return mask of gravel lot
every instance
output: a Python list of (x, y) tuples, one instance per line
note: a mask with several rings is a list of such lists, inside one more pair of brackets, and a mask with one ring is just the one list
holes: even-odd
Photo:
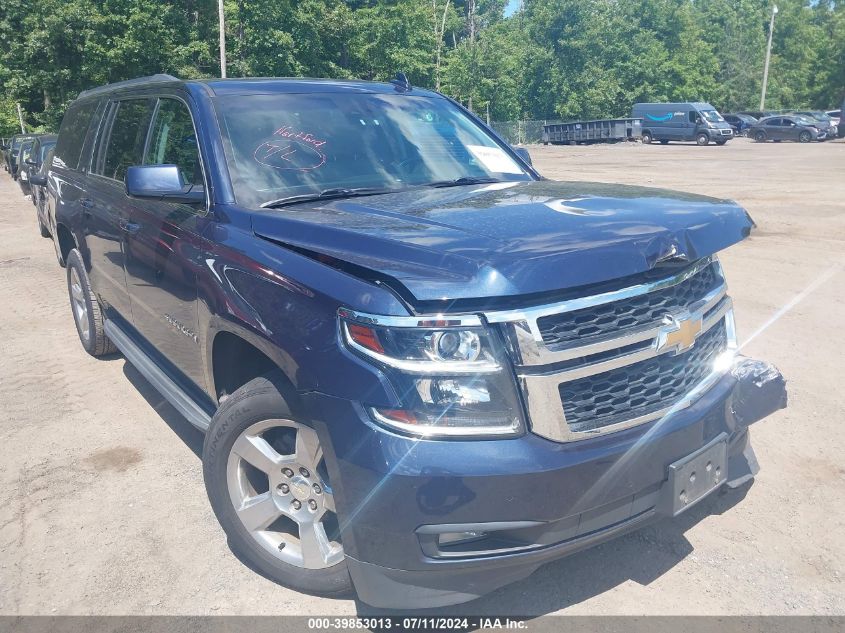
[[(750, 211), (760, 227), (751, 238), (723, 255), (746, 353), (777, 363), (789, 381), (790, 407), (754, 427), (752, 435), (762, 470), (752, 486), (710, 498), (686, 514), (545, 567), (524, 581), (452, 611), (467, 613), (530, 614), (845, 614), (845, 389), (845, 142), (758, 145), (740, 138), (724, 147), (633, 145), (530, 148), (540, 171), (553, 179), (621, 182), (675, 188), (736, 199)], [(206, 501), (199, 460), (202, 438), (121, 357), (98, 361), (85, 354), (78, 342), (68, 304), (64, 271), (56, 265), (51, 242), (38, 236), (34, 208), (7, 175), (0, 176), (0, 441), (0, 614), (348, 614), (372, 612), (359, 602), (308, 597), (275, 585), (250, 571), (232, 555)]]

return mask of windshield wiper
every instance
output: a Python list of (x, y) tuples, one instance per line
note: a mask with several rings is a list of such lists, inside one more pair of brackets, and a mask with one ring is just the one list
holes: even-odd
[(317, 193), (303, 194), (291, 196), (267, 202), (262, 204), (260, 208), (278, 208), (298, 203), (330, 199), (336, 199), (393, 193), (399, 190), (395, 189), (364, 187), (359, 187), (357, 188), (330, 188)]
[(468, 185), (494, 183), (501, 182), (506, 182), (500, 179), (488, 177), (477, 177), (466, 176), (452, 180), (437, 181), (429, 183), (423, 186), (430, 187), (438, 187), (436, 188)]

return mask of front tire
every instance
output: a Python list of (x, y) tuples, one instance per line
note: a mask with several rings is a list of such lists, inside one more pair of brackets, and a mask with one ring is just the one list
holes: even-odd
[(651, 144), (653, 140), (653, 138), (650, 132), (643, 132), (642, 135), (641, 139), (643, 144)]
[(696, 137), (696, 143), (700, 146), (705, 146), (709, 144), (710, 140), (709, 134), (704, 133), (699, 133)]
[(97, 357), (115, 353), (117, 349), (105, 333), (104, 326), (105, 319), (98, 301), (92, 290), (80, 253), (76, 248), (69, 253), (67, 260), (67, 275), (68, 289), (72, 312), (79, 337), (84, 349), (93, 356)]
[(225, 400), (214, 417), (206, 436), (203, 452), (203, 471), (207, 493), (216, 516), (228, 538), (230, 546), (246, 563), (274, 582), (308, 593), (337, 597), (349, 593), (352, 587), (341, 542), (332, 487), (329, 482), (322, 446), (316, 431), (293, 414), (283, 394), (288, 390), (280, 373), (275, 372), (246, 383)]

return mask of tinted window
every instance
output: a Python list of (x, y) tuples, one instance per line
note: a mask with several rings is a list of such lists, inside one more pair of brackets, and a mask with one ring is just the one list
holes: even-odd
[(50, 149), (54, 147), (56, 143), (55, 141), (42, 142), (39, 148), (39, 155), (38, 159), (39, 163), (43, 161)]
[(131, 99), (122, 101), (116, 102), (108, 139), (103, 152), (102, 148), (97, 173), (109, 178), (122, 181), (129, 166), (141, 164), (151, 108), (151, 101), (147, 99)]
[(74, 169), (79, 168), (80, 157), (90, 122), (96, 106), (95, 100), (80, 104), (72, 104), (67, 111), (62, 121), (56, 146), (55, 157), (58, 166)]
[(153, 125), (144, 164), (173, 164), (178, 166), (185, 182), (195, 184), (203, 183), (196, 137), (190, 113), (184, 103), (174, 99), (161, 99)]
[(775, 118), (765, 121), (765, 125), (768, 126), (780, 126), (781, 124), (781, 119), (778, 118)]

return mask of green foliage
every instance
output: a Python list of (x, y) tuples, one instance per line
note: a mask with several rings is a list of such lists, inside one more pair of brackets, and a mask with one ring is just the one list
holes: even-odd
[[(725, 110), (752, 108), (758, 105), (772, 0), (524, 0), (522, 10), (504, 19), (505, 0), (226, 0), (228, 76), (303, 76), (389, 79), (403, 70), (414, 85), (440, 89), (491, 120), (526, 118), (592, 118), (625, 116), (634, 102), (644, 100), (706, 100)], [(67, 106), (83, 88), (162, 71), (189, 78), (219, 75), (217, 0), (2, 0), (0, 11), (0, 129), (4, 135), (18, 130), (15, 102), (21, 104), (30, 128), (56, 129)], [(845, 94), (845, 2), (838, 0), (778, 0), (766, 107), (837, 107)]]

